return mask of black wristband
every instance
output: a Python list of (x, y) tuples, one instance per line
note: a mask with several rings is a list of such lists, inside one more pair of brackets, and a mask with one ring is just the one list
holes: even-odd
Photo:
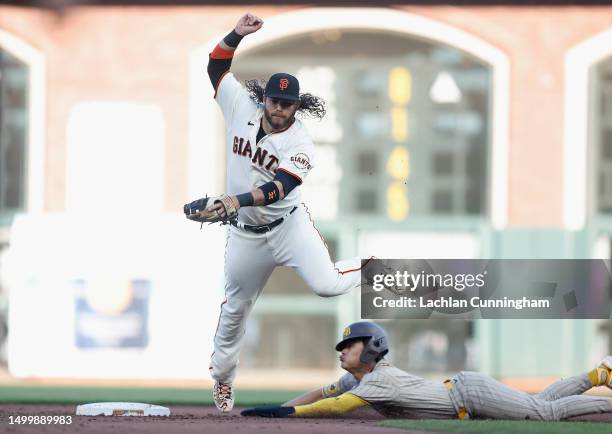
[(223, 42), (230, 47), (235, 48), (237, 47), (244, 36), (240, 35), (234, 30), (232, 30), (228, 35), (224, 37)]
[(249, 192), (247, 193), (240, 194), (236, 196), (238, 200), (240, 207), (251, 206), (253, 206), (254, 200), (253, 195)]
[(262, 191), (264, 195), (264, 205), (268, 205), (277, 201), (280, 200), (280, 192), (277, 185), (274, 181), (270, 181), (258, 187)]

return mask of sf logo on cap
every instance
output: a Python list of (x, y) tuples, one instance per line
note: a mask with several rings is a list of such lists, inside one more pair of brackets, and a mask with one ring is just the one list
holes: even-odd
[(286, 90), (288, 87), (289, 83), (288, 79), (284, 78), (282, 79), (281, 79), (279, 83), (281, 91), (282, 90)]
[(343, 337), (345, 337), (345, 338), (349, 336), (351, 332), (350, 327), (346, 327), (343, 332)]

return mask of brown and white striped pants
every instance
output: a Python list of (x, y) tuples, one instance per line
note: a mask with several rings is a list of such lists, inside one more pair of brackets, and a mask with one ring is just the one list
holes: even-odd
[(553, 421), (586, 414), (612, 412), (612, 399), (608, 397), (581, 395), (592, 386), (591, 381), (586, 373), (559, 380), (548, 387), (540, 393), (532, 395), (511, 388), (487, 375), (475, 372), (463, 371), (453, 377), (448, 385), (452, 402), (456, 409), (458, 414), (467, 412), (470, 418), (508, 419), (519, 420), (527, 419)]

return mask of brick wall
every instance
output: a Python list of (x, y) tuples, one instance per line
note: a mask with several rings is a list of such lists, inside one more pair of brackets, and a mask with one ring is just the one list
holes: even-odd
[[(91, 100), (120, 100), (160, 104), (166, 121), (166, 174), (165, 209), (176, 210), (187, 198), (187, 159), (189, 104), (189, 56), (192, 51), (216, 36), (230, 30), (245, 8), (241, 7), (74, 7), (61, 14), (37, 9), (0, 6), (0, 29), (21, 39), (44, 53), (46, 60), (45, 190), (45, 210), (62, 211), (65, 200), (65, 165), (66, 127), (70, 111), (74, 104)], [(510, 61), (509, 198), (509, 225), (530, 227), (561, 226), (562, 190), (564, 56), (569, 47), (612, 27), (612, 7), (506, 7), (405, 6), (402, 10), (427, 17), (460, 29), (486, 41), (506, 53)], [(251, 7), (252, 12), (264, 18), (296, 8), (268, 7)]]

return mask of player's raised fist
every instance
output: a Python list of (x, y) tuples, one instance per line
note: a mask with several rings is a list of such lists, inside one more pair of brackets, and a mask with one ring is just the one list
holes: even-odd
[(236, 33), (243, 36), (250, 34), (255, 32), (261, 28), (263, 24), (263, 20), (260, 18), (250, 13), (245, 13), (238, 21), (235, 28)]

